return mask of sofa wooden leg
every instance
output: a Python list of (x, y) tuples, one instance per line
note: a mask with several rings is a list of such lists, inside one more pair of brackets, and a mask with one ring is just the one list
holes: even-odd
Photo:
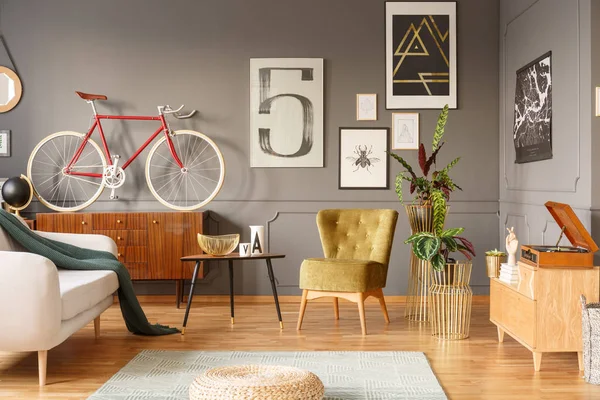
[(335, 320), (339, 320), (339, 305), (338, 298), (336, 297), (333, 298), (334, 314)]
[(578, 366), (580, 371), (584, 371), (584, 363), (583, 352), (578, 352)]
[(100, 335), (100, 316), (99, 316), (94, 319), (94, 326), (95, 338), (98, 339)]
[(302, 297), (299, 314), (297, 325), (297, 330), (300, 330), (302, 325), (304, 315), (307, 303), (308, 290), (304, 288), (303, 292)]
[(536, 372), (540, 371), (541, 367), (542, 353), (540, 352), (533, 352), (534, 369)]
[(47, 357), (48, 351), (46, 350), (42, 350), (44, 351), (38, 351), (38, 364), (39, 382), (39, 386), (44, 386), (46, 385), (47, 363)]
[(364, 336), (367, 334), (366, 323), (365, 310), (364, 305), (365, 297), (364, 293), (358, 293), (358, 300), (357, 302), (359, 311), (361, 326), (362, 335)]

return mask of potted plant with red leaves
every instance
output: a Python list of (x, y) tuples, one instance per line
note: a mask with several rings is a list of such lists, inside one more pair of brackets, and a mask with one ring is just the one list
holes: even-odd
[(442, 169), (437, 169), (437, 155), (445, 143), (443, 139), (445, 131), (445, 127), (448, 117), (448, 105), (446, 105), (439, 115), (432, 142), (431, 153), (428, 157), (424, 144), (420, 144), (418, 155), (419, 166), (422, 176), (417, 175), (414, 168), (402, 157), (397, 154), (389, 152), (390, 156), (400, 163), (404, 169), (399, 172), (395, 179), (395, 190), (400, 202), (404, 205), (403, 190), (403, 182), (407, 181), (410, 185), (409, 193), (416, 194), (411, 205), (405, 204), (413, 234), (419, 232), (441, 232), (444, 226), (447, 209), (447, 202), (450, 198), (451, 193), (456, 190), (463, 190), (449, 177), (449, 172), (459, 162), (460, 156), (454, 159)]

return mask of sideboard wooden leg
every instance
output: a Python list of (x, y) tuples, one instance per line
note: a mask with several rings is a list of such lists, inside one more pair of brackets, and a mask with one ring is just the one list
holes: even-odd
[(498, 338), (498, 342), (501, 343), (504, 341), (504, 334), (505, 334), (504, 330), (500, 327), (498, 325), (497, 330)]
[(577, 353), (578, 357), (578, 366), (580, 371), (584, 371), (584, 365), (583, 352), (579, 352)]
[(535, 372), (540, 371), (542, 356), (543, 353), (539, 352), (533, 352), (534, 370), (537, 371)]

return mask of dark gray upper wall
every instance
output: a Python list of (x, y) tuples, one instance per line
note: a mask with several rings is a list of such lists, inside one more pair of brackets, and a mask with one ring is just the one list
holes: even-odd
[[(13, 54), (24, 85), (24, 98), (13, 111), (0, 115), (0, 128), (13, 130), (13, 158), (0, 159), (0, 178), (24, 173), (29, 152), (45, 135), (62, 130), (86, 131), (92, 110), (72, 92), (78, 90), (106, 94), (110, 100), (99, 105), (101, 111), (151, 115), (159, 104), (185, 105), (199, 110), (199, 117), (174, 126), (195, 129), (212, 137), (222, 150), (229, 170), (222, 193), (208, 206), (225, 220), (224, 231), (242, 230), (252, 223), (265, 222), (278, 213), (286, 213), (274, 223), (273, 232), (295, 241), (287, 251), (295, 251), (299, 260), (302, 255), (320, 255), (320, 245), (291, 234), (296, 225), (314, 227), (314, 212), (323, 207), (388, 207), (400, 209), (394, 191), (338, 191), (338, 127), (343, 126), (391, 126), (391, 111), (385, 110), (384, 0), (103, 0), (99, 2), (72, 0), (4, 0), (0, 15), (2, 29)], [(450, 111), (446, 144), (438, 160), (442, 165), (460, 154), (463, 158), (454, 171), (454, 179), (465, 191), (454, 194), (449, 225), (467, 227), (467, 236), (474, 240), (479, 252), (498, 245), (497, 219), (499, 161), (496, 146), (498, 139), (498, 0), (459, 0), (458, 5), (458, 109)], [(325, 169), (249, 169), (249, 59), (253, 57), (321, 57), (325, 59)], [(120, 192), (120, 202), (108, 202), (106, 192), (90, 210), (163, 210), (146, 188), (142, 161), (132, 164), (128, 181)], [(112, 147), (123, 149), (117, 153), (129, 156), (155, 126), (149, 123), (124, 124), (107, 124), (106, 132)], [(393, 294), (405, 293), (409, 249), (399, 241), (409, 233), (406, 217), (402, 215), (398, 225), (396, 246), (391, 260), (398, 266), (390, 271), (389, 290)], [(379, 121), (357, 122), (355, 116), (356, 93), (378, 93)], [(421, 115), (421, 140), (429, 145), (439, 110), (422, 110)], [(474, 281), (486, 286), (483, 256)], [(246, 293), (262, 292), (262, 286), (252, 286), (252, 278), (247, 278), (251, 285), (242, 287)], [(290, 257), (290, 280), (297, 272), (297, 259)], [(409, 160), (416, 161), (416, 152), (402, 152)], [(390, 181), (399, 168), (392, 163)]]
[[(591, 229), (592, 176), (590, 70), (590, 0), (500, 0), (500, 222), (499, 231), (501, 236), (505, 235), (505, 227), (514, 225), (521, 243), (540, 244), (554, 244), (559, 235), (560, 229), (544, 206), (545, 201), (552, 200), (570, 204), (587, 228)], [(517, 69), (547, 52), (552, 50), (552, 81), (553, 119), (552, 123), (553, 159), (527, 164), (514, 164), (514, 147), (512, 137), (514, 114), (515, 78)]]

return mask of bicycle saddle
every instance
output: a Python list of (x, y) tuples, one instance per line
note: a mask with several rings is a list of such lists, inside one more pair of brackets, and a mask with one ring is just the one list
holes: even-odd
[(85, 100), (107, 100), (107, 97), (104, 95), (96, 94), (92, 94), (76, 91), (75, 93), (81, 98)]

